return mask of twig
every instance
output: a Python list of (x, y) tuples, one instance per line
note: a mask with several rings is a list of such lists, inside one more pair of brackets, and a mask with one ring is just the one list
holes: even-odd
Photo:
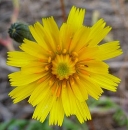
[(113, 7), (115, 14), (119, 16), (119, 10), (117, 10), (116, 5), (116, 1), (115, 0), (111, 0), (111, 4)]
[(4, 45), (9, 51), (11, 51), (15, 50), (13, 46), (12, 39), (8, 37), (5, 39), (0, 38), (0, 44)]
[[(121, 18), (123, 23), (124, 23), (125, 28), (128, 30), (127, 18), (125, 5), (124, 4), (125, 1), (123, 0), (117, 0), (119, 1), (115, 0), (111, 0), (111, 3), (115, 12), (115, 14)], [(115, 3), (118, 2), (119, 4), (119, 6), (117, 10), (116, 6), (117, 4)], [(121, 10), (118, 10), (119, 8)], [(122, 10), (123, 10), (123, 11), (122, 12)]]
[(112, 62), (108, 63), (111, 69), (119, 69), (123, 67), (124, 68), (128, 68), (128, 62), (127, 61), (123, 62), (125, 61), (121, 62)]
[(61, 4), (62, 15), (63, 17), (63, 21), (66, 21), (66, 15), (64, 3), (64, 0), (60, 0)]
[(119, 4), (121, 9), (123, 9), (122, 13), (124, 14), (120, 14), (122, 17), (124, 25), (126, 28), (127, 30), (128, 28), (127, 19), (126, 10), (124, 2), (126, 1), (123, 0), (119, 0)]
[[(19, 0), (13, 0), (12, 3), (13, 1), (14, 10), (13, 8), (13, 13), (11, 19), (11, 23), (9, 24), (16, 22), (18, 17), (19, 11)], [(4, 45), (9, 51), (14, 51), (14, 47), (12, 41), (12, 40), (8, 35), (6, 39), (4, 39), (0, 38), (0, 44)]]
[(11, 19), (11, 23), (12, 23), (16, 22), (18, 17), (19, 11), (19, 0), (13, 0), (13, 7), (14, 5), (13, 13)]
[(90, 130), (96, 130), (94, 126), (93, 120), (88, 121), (88, 124), (90, 128)]

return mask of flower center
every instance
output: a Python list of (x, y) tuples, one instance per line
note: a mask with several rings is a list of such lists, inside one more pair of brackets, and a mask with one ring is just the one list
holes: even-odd
[(69, 55), (57, 55), (56, 57), (52, 62), (52, 74), (57, 75), (55, 76), (61, 80), (66, 79), (70, 78), (68, 77), (71, 76), (74, 72), (75, 74), (75, 66), (74, 61), (73, 63)]
[(67, 64), (65, 63), (60, 63), (58, 66), (57, 70), (57, 74), (61, 76), (62, 77), (66, 76), (69, 72), (69, 68)]

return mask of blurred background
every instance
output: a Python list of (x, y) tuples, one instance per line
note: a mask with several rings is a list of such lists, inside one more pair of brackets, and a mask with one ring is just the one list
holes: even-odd
[[(128, 130), (128, 0), (62, 0), (4, 0), (0, 0), (0, 130)], [(48, 126), (48, 119), (43, 123), (36, 121), (31, 119), (34, 109), (27, 103), (27, 99), (17, 104), (13, 104), (8, 94), (12, 89), (9, 84), (7, 75), (12, 72), (17, 71), (17, 68), (11, 67), (6, 65), (7, 50), (8, 51), (18, 50), (19, 43), (15, 42), (14, 40), (10, 39), (8, 33), (8, 29), (12, 23), (17, 21), (22, 22), (29, 24), (33, 24), (37, 21), (41, 21), (42, 17), (46, 17), (53, 16), (59, 26), (60, 26), (65, 18), (68, 14), (70, 9), (74, 5), (86, 9), (86, 14), (84, 23), (88, 26), (90, 26), (95, 23), (98, 19), (103, 18), (107, 23), (107, 25), (112, 26), (112, 30), (109, 34), (104, 40), (104, 42), (115, 40), (119, 40), (124, 53), (120, 56), (116, 58), (106, 61), (110, 66), (110, 73), (111, 73), (117, 76), (122, 80), (120, 84), (116, 93), (105, 91), (102, 97), (97, 101), (91, 98), (87, 101), (92, 115), (92, 120), (88, 121), (81, 125), (77, 120), (76, 117), (65, 118), (62, 128), (55, 126)]]

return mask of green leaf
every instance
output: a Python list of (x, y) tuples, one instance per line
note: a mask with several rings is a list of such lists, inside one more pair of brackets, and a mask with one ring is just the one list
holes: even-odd
[(9, 123), (8, 130), (16, 130), (14, 129), (19, 130), (23, 130), (27, 124), (29, 122), (26, 120), (17, 120), (15, 119), (10, 125)]
[(28, 125), (26, 129), (27, 130), (51, 130), (53, 129), (49, 126), (47, 121), (43, 122), (45, 123), (38, 122), (40, 121), (31, 120)]

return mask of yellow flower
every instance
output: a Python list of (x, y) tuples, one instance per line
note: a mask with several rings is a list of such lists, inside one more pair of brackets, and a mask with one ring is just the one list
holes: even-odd
[(98, 45), (108, 33), (112, 28), (108, 26), (105, 27), (105, 23), (103, 19), (101, 19), (95, 24), (91, 27), (87, 27), (83, 25), (85, 10), (74, 7), (72, 7), (68, 17), (67, 22), (61, 25), (60, 30), (52, 17), (48, 18), (42, 18), (43, 25), (37, 22), (32, 26), (29, 27), (32, 34), (36, 42), (25, 39), (23, 44), (20, 47), (21, 51), (8, 52), (8, 59), (7, 64), (13, 66), (20, 67), (20, 71), (13, 73), (9, 75), (11, 85), (16, 87), (8, 94), (14, 99), (14, 103), (16, 103), (28, 97), (29, 97), (29, 103), (36, 107), (32, 118), (39, 120), (43, 122), (49, 114), (49, 124), (51, 125), (56, 124), (61, 126), (64, 118), (64, 114), (65, 116), (76, 115), (81, 124), (82, 123), (87, 120), (91, 119), (90, 113), (86, 103), (89, 95), (96, 99), (100, 97), (103, 92), (103, 88), (112, 91), (116, 91), (117, 86), (120, 81), (118, 78), (110, 74), (108, 70), (109, 66), (103, 61), (117, 56), (123, 53), (121, 49), (118, 41), (114, 41), (103, 44)]

